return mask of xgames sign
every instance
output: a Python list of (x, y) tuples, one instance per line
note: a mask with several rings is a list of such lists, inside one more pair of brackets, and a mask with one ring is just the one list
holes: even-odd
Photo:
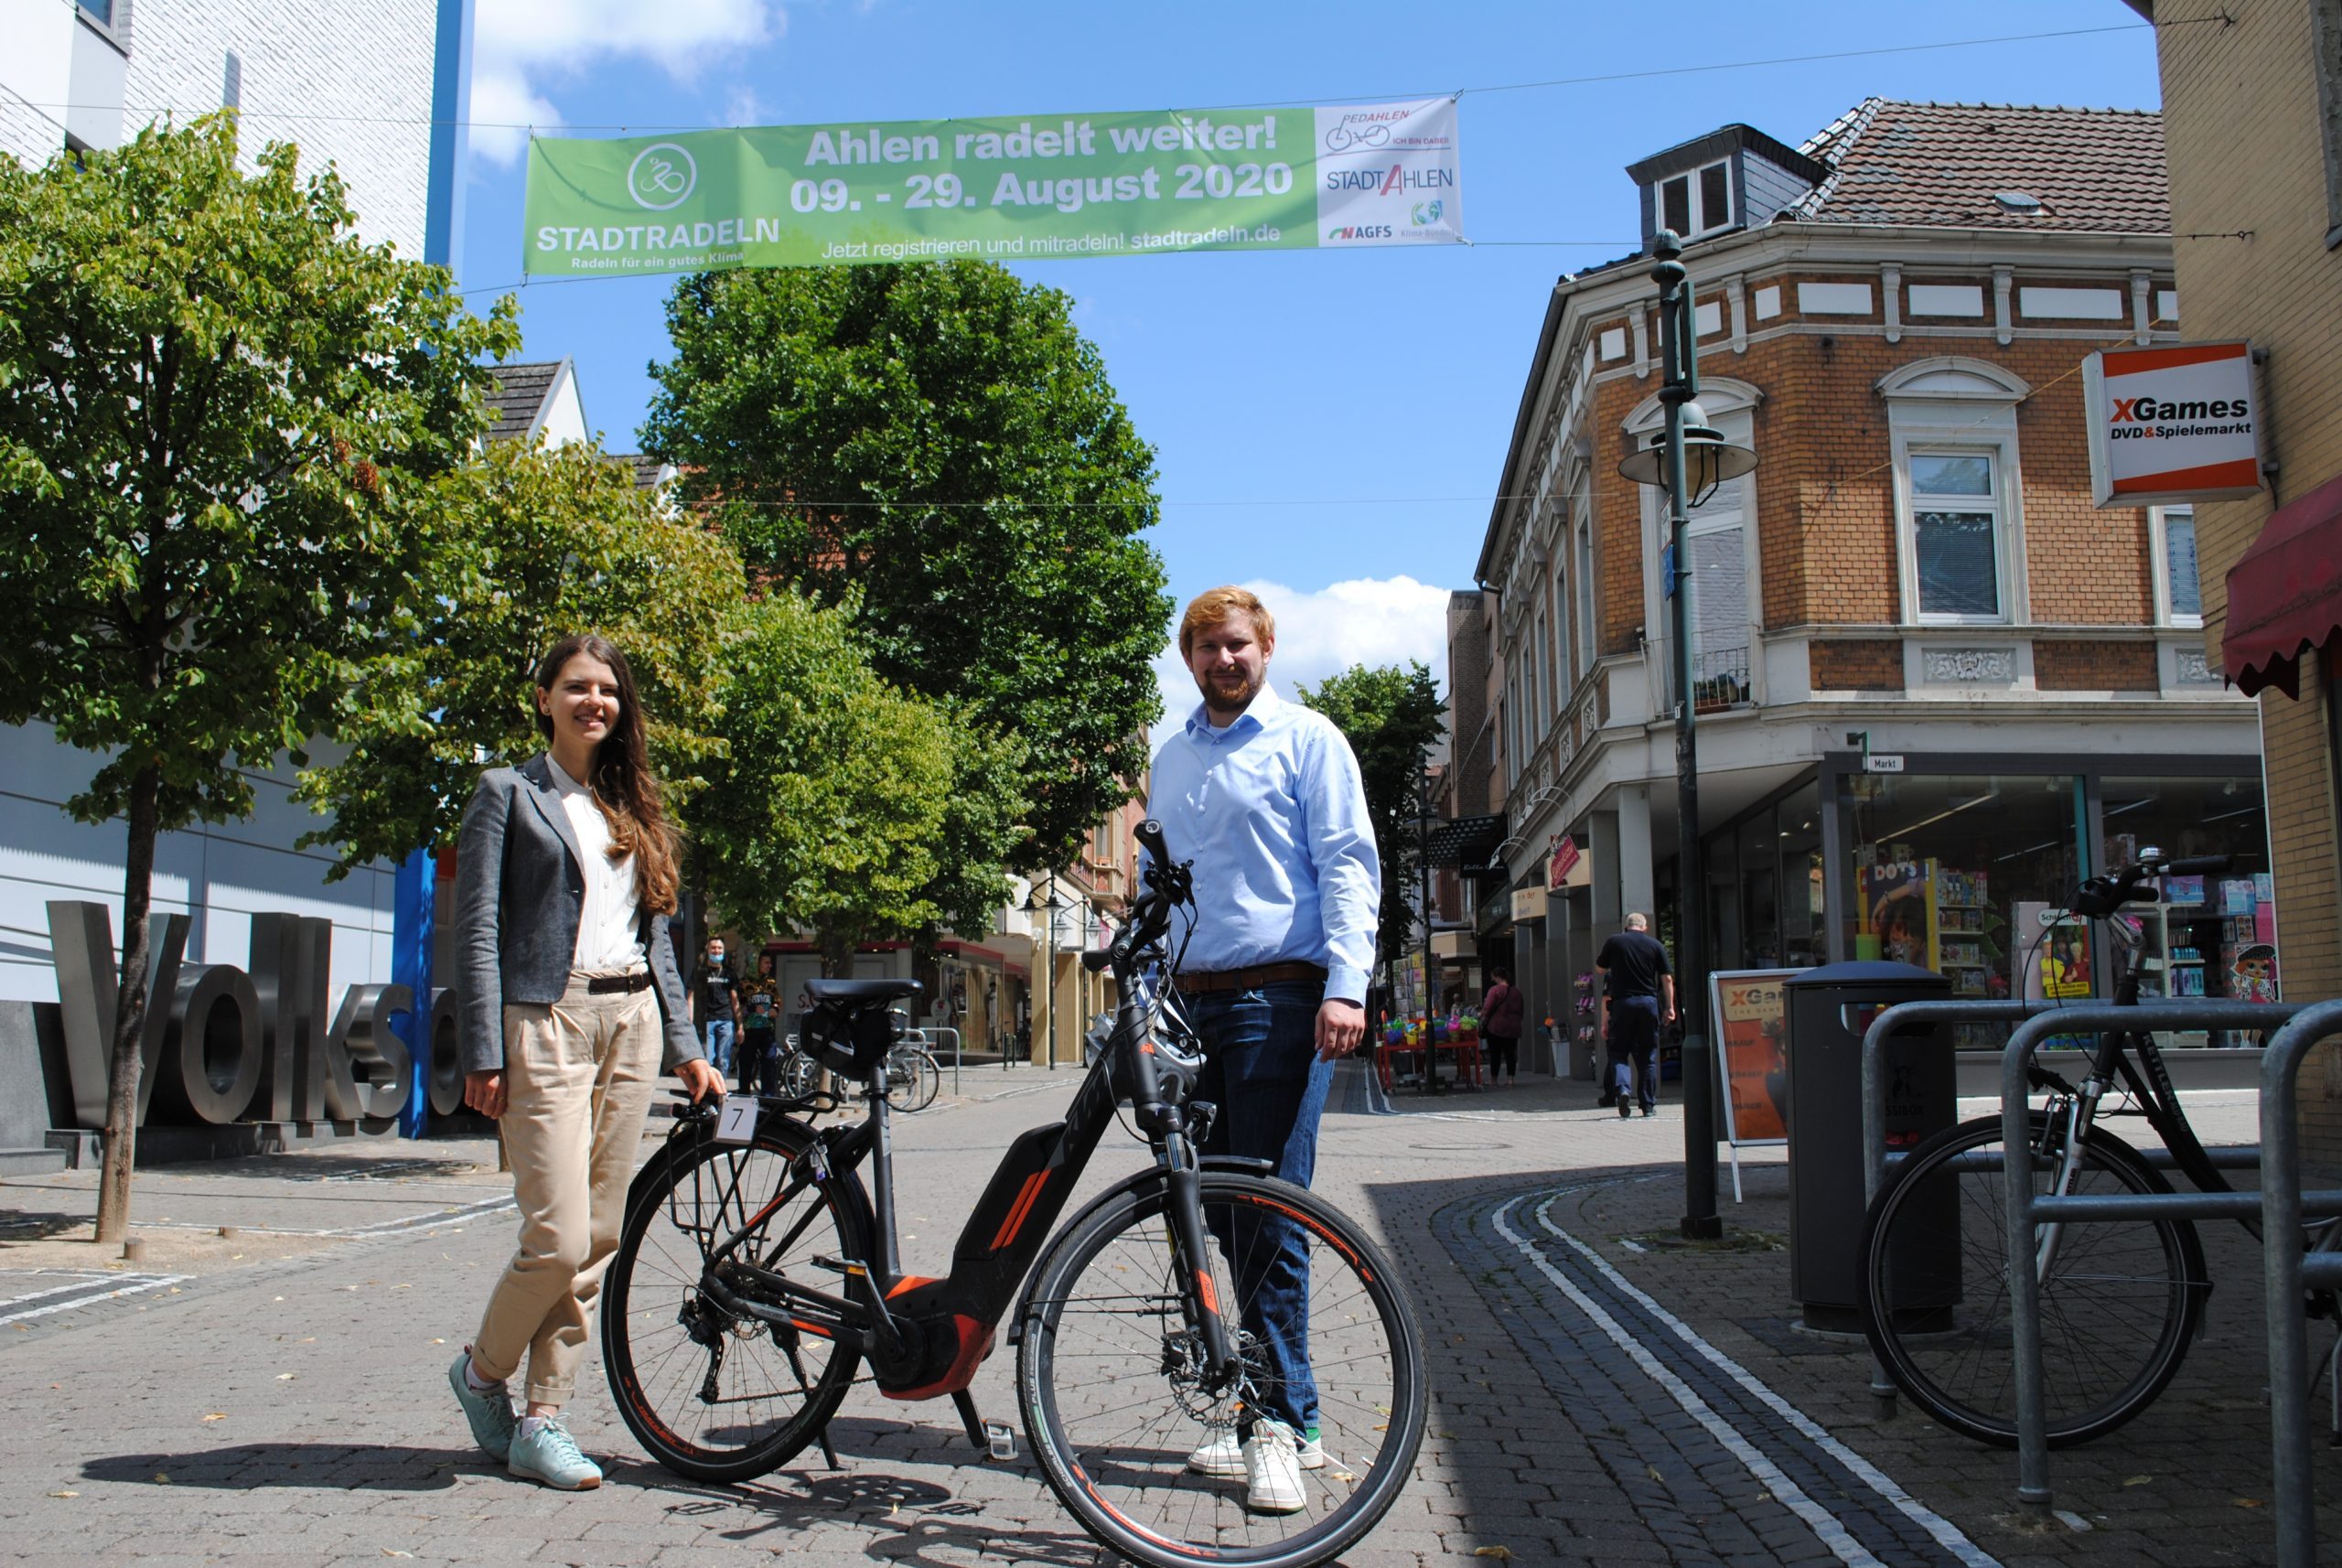
[(2090, 355), (2083, 363), (2094, 500), (2100, 508), (2174, 501), (2227, 499), (2256, 493), (2262, 484), (2251, 346), (2238, 342), (2111, 349)]
[[(389, 1025), (414, 1005), (406, 985), (350, 984), (329, 1014), (327, 989), (333, 924), (318, 918), (264, 912), (252, 918), (250, 968), (186, 961), (188, 917), (172, 914), (156, 922), (145, 1017), (138, 1121), (161, 1124), (226, 1123), (248, 1119), (288, 1122), (394, 1118), (408, 1101), (414, 1074), (410, 1049)], [(95, 1130), (104, 1124), (119, 979), (106, 905), (58, 900), (48, 905), (71, 1095), (79, 1125)], [(461, 1101), (452, 1051), (435, 1050), (429, 1093), (435, 1112), (450, 1113)], [(430, 1039), (452, 1041), (457, 998), (445, 989), (434, 993)]]

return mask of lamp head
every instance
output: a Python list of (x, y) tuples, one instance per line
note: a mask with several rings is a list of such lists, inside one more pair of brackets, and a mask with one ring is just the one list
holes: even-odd
[[(1692, 507), (1705, 503), (1721, 483), (1753, 471), (1758, 460), (1752, 449), (1729, 444), (1720, 431), (1708, 424), (1706, 414), (1695, 400), (1682, 403), (1680, 413), (1685, 460), (1685, 479)], [(1663, 428), (1650, 436), (1644, 448), (1620, 462), (1618, 472), (1636, 483), (1664, 489), (1666, 482), (1666, 433)]]

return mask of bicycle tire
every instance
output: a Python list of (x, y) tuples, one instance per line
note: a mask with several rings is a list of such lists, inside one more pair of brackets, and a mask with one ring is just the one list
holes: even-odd
[(736, 1254), (779, 1273), (810, 1269), (814, 1253), (847, 1258), (865, 1257), (872, 1220), (857, 1178), (844, 1172), (782, 1197), (789, 1165), (814, 1138), (810, 1129), (793, 1121), (770, 1118), (747, 1144), (717, 1144), (709, 1133), (661, 1152), (640, 1181), (604, 1284), (602, 1336), (607, 1377), (619, 1414), (647, 1453), (668, 1469), (697, 1480), (729, 1483), (763, 1475), (785, 1463), (816, 1437), (847, 1393), (860, 1361), (860, 1350), (845, 1343), (722, 1313), (699, 1289), (709, 1251), (739, 1230), (757, 1230), (760, 1238)]
[[(1201, 1177), (1203, 1211), (1215, 1237), (1247, 1238), (1246, 1251), (1282, 1232), (1296, 1233), (1307, 1251), (1309, 1358), (1315, 1373), (1322, 1468), (1302, 1470), (1306, 1503), (1295, 1514), (1256, 1515), (1244, 1509), (1242, 1477), (1218, 1479), (1188, 1471), (1190, 1452), (1233, 1430), (1246, 1391), (1259, 1399), (1270, 1384), (1249, 1333), (1252, 1377), (1216, 1401), (1179, 1377), (1187, 1333), (1166, 1216), (1167, 1180), (1161, 1177), (1112, 1196), (1050, 1241), (1018, 1314), (1018, 1389), (1025, 1430), (1050, 1488), (1096, 1541), (1133, 1561), (1163, 1568), (1206, 1560), (1256, 1568), (1305, 1568), (1327, 1563), (1365, 1538), (1410, 1480), (1425, 1426), (1427, 1399), (1423, 1334), (1411, 1304), (1378, 1249), (1348, 1219), (1306, 1190), (1273, 1178), (1209, 1171)], [(1235, 1305), (1231, 1327), (1248, 1316), (1224, 1244), (1215, 1246), (1218, 1300)]]
[(940, 1069), (930, 1053), (916, 1046), (898, 1046), (888, 1055), (886, 1099), (891, 1109), (903, 1113), (918, 1113), (931, 1105), (940, 1090)]
[[(2016, 1446), (2016, 1414), (2008, 1284), (2004, 1174), (1998, 1166), (2003, 1122), (1993, 1115), (1961, 1123), (1920, 1144), (1881, 1188), (1865, 1216), (1860, 1255), (1864, 1331), (1882, 1366), (1910, 1402), (1938, 1422), (1977, 1441), (2002, 1447)], [(2051, 1446), (2077, 1445), (2113, 1431), (2153, 1402), (2178, 1369), (2196, 1330), (2208, 1286), (2197, 1228), (2185, 1219), (2154, 1219), (2067, 1224), (2042, 1293), (2047, 1431)], [(2069, 1193), (2168, 1193), (2170, 1185), (2121, 1139), (2090, 1128)], [(2047, 1119), (2037, 1112), (2031, 1118), (2033, 1147), (2040, 1147)]]

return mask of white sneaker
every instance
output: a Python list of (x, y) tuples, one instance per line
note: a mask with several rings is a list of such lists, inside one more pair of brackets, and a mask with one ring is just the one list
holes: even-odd
[[(1241, 1444), (1233, 1426), (1222, 1428), (1192, 1451), (1186, 1461), (1190, 1473), (1223, 1479), (1241, 1478), (1247, 1475)], [(1299, 1464), (1304, 1470), (1316, 1470), (1325, 1466), (1326, 1459), (1317, 1434), (1314, 1429), (1297, 1438), (1295, 1447)]]
[(1267, 1417), (1255, 1420), (1252, 1436), (1241, 1445), (1245, 1472), (1247, 1509), (1261, 1513), (1287, 1514), (1302, 1510), (1308, 1503), (1295, 1433), (1283, 1423)]

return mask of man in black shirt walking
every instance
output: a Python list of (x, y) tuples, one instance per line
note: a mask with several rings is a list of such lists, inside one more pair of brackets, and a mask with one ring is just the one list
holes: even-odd
[(1648, 916), (1637, 911), (1626, 916), (1626, 929), (1607, 940), (1596, 958), (1595, 968), (1606, 983), (1607, 1003), (1606, 1053), (1613, 1093), (1620, 1118), (1631, 1115), (1638, 1101), (1644, 1117), (1655, 1115), (1659, 1080), (1659, 1026), (1675, 1019), (1675, 983), (1665, 950), (1649, 932)]

